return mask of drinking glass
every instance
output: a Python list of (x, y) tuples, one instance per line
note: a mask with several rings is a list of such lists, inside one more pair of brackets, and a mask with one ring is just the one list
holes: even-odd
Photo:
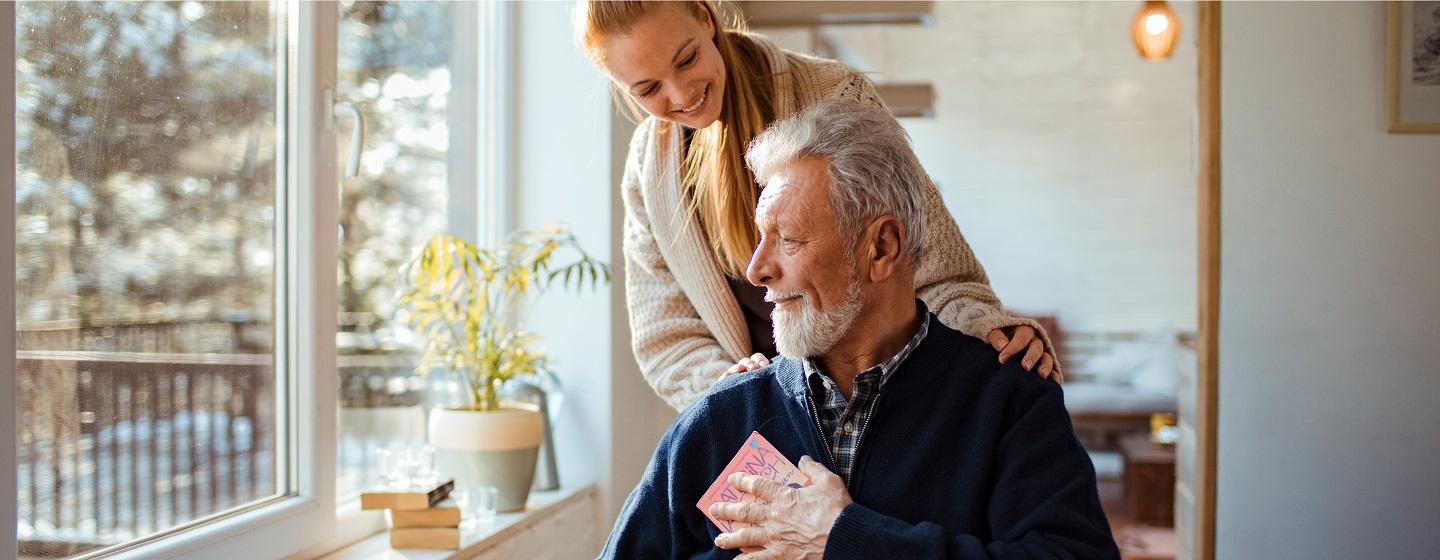
[(461, 510), (462, 521), (461, 526), (464, 530), (472, 530), (481, 525), (487, 525), (495, 521), (498, 505), (498, 491), (494, 486), (472, 485), (455, 490), (452, 495)]

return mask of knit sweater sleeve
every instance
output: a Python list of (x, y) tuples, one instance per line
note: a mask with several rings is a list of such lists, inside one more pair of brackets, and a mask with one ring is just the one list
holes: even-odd
[(654, 175), (641, 171), (641, 156), (650, 144), (649, 135), (654, 133), (652, 119), (638, 127), (632, 140), (622, 183), (624, 218), (623, 250), (625, 261), (625, 284), (633, 351), (646, 381), (660, 397), (677, 410), (682, 409), (697, 398), (733, 364), (674, 277), (651, 229), (651, 219), (641, 178)]
[[(1057, 381), (1064, 381), (1058, 354), (1048, 333), (1034, 320), (1010, 316), (989, 284), (986, 274), (959, 229), (936, 185), (926, 176), (926, 227), (924, 248), (915, 277), (917, 295), (923, 300), (945, 325), (982, 340), (994, 329), (1022, 325), (1032, 327), (1043, 342), (1045, 350), (1055, 358), (1054, 374)], [(824, 99), (846, 99), (885, 108), (885, 104), (868, 78), (852, 70), (847, 70), (828, 87)]]

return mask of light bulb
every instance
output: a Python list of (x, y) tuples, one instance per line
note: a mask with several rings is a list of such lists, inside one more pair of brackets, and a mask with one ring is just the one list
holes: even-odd
[(1145, 19), (1145, 29), (1148, 34), (1153, 35), (1158, 35), (1165, 31), (1169, 25), (1168, 18), (1161, 14), (1150, 14)]
[(1153, 61), (1162, 61), (1168, 59), (1174, 48), (1179, 32), (1179, 21), (1166, 2), (1150, 0), (1144, 3), (1132, 22), (1131, 31), (1135, 46), (1143, 58)]

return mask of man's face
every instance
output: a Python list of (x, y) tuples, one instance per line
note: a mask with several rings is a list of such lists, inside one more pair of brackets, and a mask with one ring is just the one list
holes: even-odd
[(812, 157), (797, 160), (783, 166), (766, 181), (756, 211), (756, 222), (762, 236), (747, 270), (747, 278), (753, 285), (767, 287), (766, 299), (776, 304), (772, 317), (777, 348), (781, 354), (793, 357), (815, 357), (829, 351), (848, 331), (863, 308), (859, 278), (850, 241), (841, 239), (828, 200), (830, 178), (827, 159)]

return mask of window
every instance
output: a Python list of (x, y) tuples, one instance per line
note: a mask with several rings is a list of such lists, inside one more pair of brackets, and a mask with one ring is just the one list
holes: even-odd
[(342, 180), (338, 261), (340, 315), (337, 336), (340, 408), (337, 495), (342, 501), (373, 481), (374, 452), (379, 447), (425, 443), (425, 403), (435, 398), (426, 381), (415, 374), (417, 353), (407, 330), (395, 323), (395, 295), (401, 287), (397, 270), (408, 261), (414, 248), (447, 226), (447, 157), (450, 140), (448, 110), (451, 83), (451, 34), (456, 10), (449, 2), (356, 2), (342, 5), (338, 39), (339, 98), (357, 104), (367, 121), (362, 176)]
[(16, 419), (17, 529), (22, 557), (67, 557), (148, 537), (284, 493), (284, 423), (277, 356), (277, 243), (283, 223), (277, 168), (283, 128), (277, 107), (283, 52), (277, 52), (281, 14), (272, 3), (127, 2), (81, 3), (20, 2), (16, 7)]
[(491, 244), (508, 228), (502, 185), (506, 183), (506, 124), (501, 118), (511, 83), (504, 58), (510, 7), (503, 3), (417, 1), (341, 2), (338, 35), (339, 99), (357, 105), (367, 123), (361, 176), (342, 180), (338, 258), (339, 314), (337, 327), (339, 420), (336, 493), (341, 506), (353, 500), (360, 488), (375, 481), (373, 454), (380, 447), (424, 444), (426, 412), (435, 405), (465, 400), (463, 389), (437, 373), (425, 378), (416, 374), (420, 342), (401, 324), (394, 305), (401, 278), (397, 272), (429, 236), (443, 231)]
[[(478, 237), (505, 224), (486, 215), (505, 176), (503, 110), (502, 84), (506, 7), (501, 3), (399, 2), (184, 2), (0, 3), (0, 21), (14, 21), (15, 81), (0, 84), (16, 122), (0, 126), (15, 135), (15, 176), (0, 178), (0, 193), (14, 210), (14, 263), (0, 262), (0, 289), (14, 284), (15, 299), (0, 306), (0, 340), (17, 342), (15, 376), (0, 379), (0, 403), (16, 402), (0, 426), (0, 436), (15, 435), (15, 465), (0, 465), (0, 483), (16, 490), (14, 516), (19, 546), (0, 548), (0, 556), (71, 558), (98, 556), (282, 557), (310, 553), (363, 536), (373, 519), (351, 522), (335, 505), (365, 480), (366, 448), (402, 439), (359, 435), (347, 416), (336, 433), (337, 406), (414, 408), (418, 395), (402, 335), (389, 328), (395, 269), (424, 237), (442, 229)], [(351, 124), (331, 121), (325, 105), (338, 101), (357, 105), (369, 126), (361, 177), (340, 179)], [(411, 424), (404, 438), (423, 438), (423, 427)], [(355, 369), (361, 385), (345, 385)]]

